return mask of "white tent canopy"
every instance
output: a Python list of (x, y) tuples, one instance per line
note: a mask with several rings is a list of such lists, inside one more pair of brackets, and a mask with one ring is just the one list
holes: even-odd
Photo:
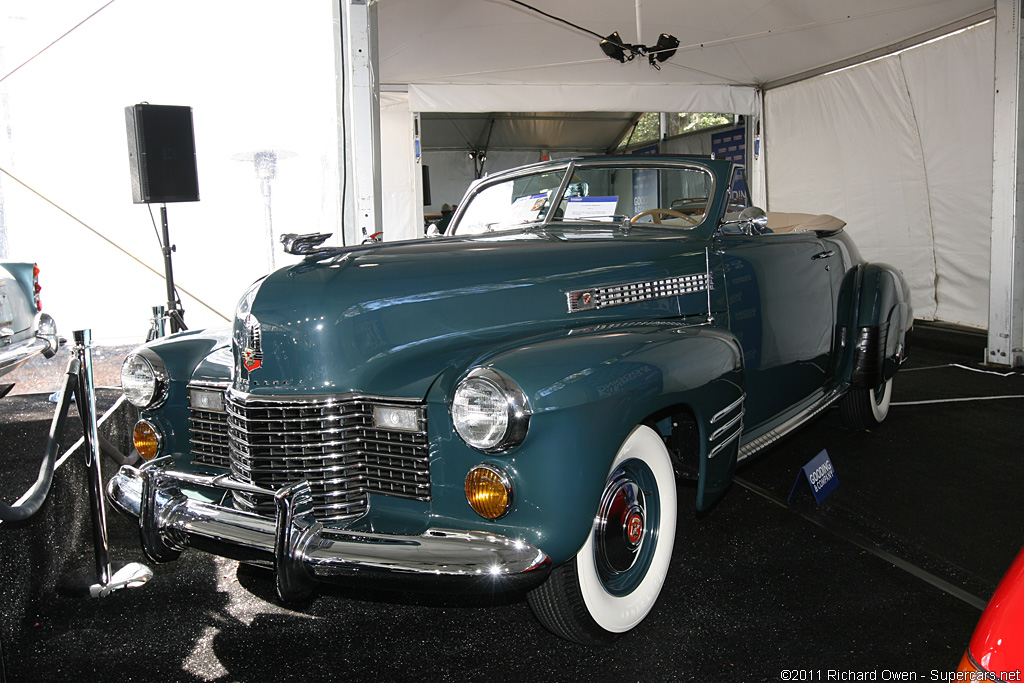
[[(439, 101), (428, 93), (449, 92), (447, 102), (454, 104), (451, 93), (465, 89), (467, 103), (474, 99), (473, 91), (482, 85), (485, 98), (499, 86), (571, 86), (566, 92), (579, 96), (580, 88), (626, 83), (639, 89), (604, 101), (604, 106), (649, 111), (688, 111), (684, 109), (638, 107), (628, 103), (629, 96), (652, 87), (674, 92), (682, 86), (715, 86), (706, 90), (716, 93), (729, 86), (759, 87), (914, 40), (945, 33), (992, 15), (992, 0), (832, 0), (752, 2), (741, 0), (722, 0), (715, 2), (680, 2), (676, 0), (534, 0), (535, 7), (605, 37), (617, 31), (625, 42), (653, 45), (661, 33), (673, 34), (681, 43), (674, 57), (655, 70), (641, 60), (619, 65), (602, 54), (594, 36), (506, 0), (383, 0), (378, 4), (381, 84), (410, 85), (428, 101)], [(460, 111), (479, 111), (459, 102)], [(638, 13), (641, 27), (639, 39), (636, 30)]]

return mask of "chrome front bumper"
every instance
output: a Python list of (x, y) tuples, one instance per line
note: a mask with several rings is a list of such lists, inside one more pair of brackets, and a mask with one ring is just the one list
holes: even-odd
[[(381, 581), (403, 589), (524, 589), (541, 583), (551, 570), (548, 556), (527, 542), (483, 532), (431, 529), (418, 536), (351, 531), (323, 526), (312, 516), (309, 484), (302, 480), (272, 492), (235, 480), (228, 475), (210, 476), (168, 471), (169, 457), (152, 461), (138, 469), (125, 465), (107, 484), (107, 496), (119, 511), (139, 520), (141, 541), (146, 555), (155, 562), (173, 561), (188, 546), (218, 555), (274, 569), (279, 596), (288, 602), (309, 598), (318, 581), (346, 582)], [(185, 487), (225, 493), (239, 489), (275, 498), (276, 519), (186, 497), (180, 490)]]

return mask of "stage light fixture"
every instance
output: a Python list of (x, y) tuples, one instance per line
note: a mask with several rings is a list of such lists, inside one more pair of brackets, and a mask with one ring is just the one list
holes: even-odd
[(653, 48), (648, 48), (648, 53), (650, 64), (658, 69), (656, 62), (663, 62), (675, 55), (676, 51), (681, 42), (675, 37), (666, 33), (661, 33), (656, 44)]
[(674, 56), (680, 43), (678, 39), (668, 33), (662, 33), (659, 37), (657, 43), (653, 46), (636, 45), (623, 42), (618, 32), (614, 32), (601, 40), (600, 47), (607, 56), (622, 63), (632, 60), (638, 56), (647, 56), (650, 64), (656, 69), (660, 69), (659, 63), (663, 62)]
[(617, 32), (614, 32), (600, 42), (600, 46), (603, 52), (609, 57), (623, 63), (634, 58), (632, 52), (627, 56), (621, 37)]

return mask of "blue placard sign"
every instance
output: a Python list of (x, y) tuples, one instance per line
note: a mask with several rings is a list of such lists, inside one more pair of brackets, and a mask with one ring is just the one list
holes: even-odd
[(792, 499), (802, 481), (806, 481), (817, 503), (820, 504), (839, 485), (835, 470), (826, 450), (822, 451), (801, 468), (788, 500)]
[(730, 160), (742, 164), (746, 164), (746, 132), (744, 127), (731, 130), (713, 133), (711, 139), (711, 146), (713, 158), (718, 159)]

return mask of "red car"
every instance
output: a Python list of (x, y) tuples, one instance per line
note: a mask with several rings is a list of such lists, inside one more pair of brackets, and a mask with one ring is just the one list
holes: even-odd
[(1024, 550), (1023, 548), (1000, 583), (985, 609), (957, 671), (977, 673), (978, 675), (967, 680), (1019, 681), (1024, 666)]

